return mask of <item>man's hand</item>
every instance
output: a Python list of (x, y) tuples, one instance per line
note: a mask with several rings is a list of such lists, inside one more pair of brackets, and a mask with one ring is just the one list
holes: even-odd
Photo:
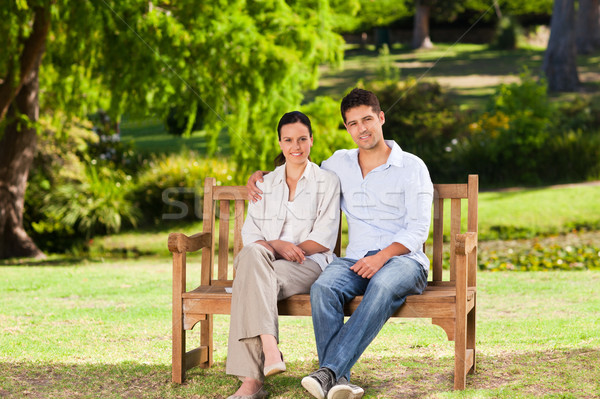
[(264, 174), (262, 171), (255, 171), (249, 178), (246, 186), (248, 190), (248, 200), (254, 203), (262, 199), (261, 195), (263, 193), (256, 185), (257, 182), (262, 182)]
[(383, 266), (388, 259), (380, 251), (376, 254), (371, 256), (367, 256), (361, 259), (353, 265), (350, 269), (360, 276), (369, 279), (373, 277)]
[(284, 259), (302, 264), (305, 259), (305, 255), (303, 250), (299, 247), (290, 242), (279, 240), (272, 240), (274, 241), (269, 241), (269, 243), (280, 257)]

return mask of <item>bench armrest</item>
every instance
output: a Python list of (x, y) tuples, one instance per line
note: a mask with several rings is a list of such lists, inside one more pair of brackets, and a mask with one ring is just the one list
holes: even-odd
[(456, 242), (455, 253), (458, 255), (467, 255), (471, 253), (477, 246), (477, 233), (473, 232), (468, 232), (463, 234), (457, 234), (456, 238)]
[(212, 238), (210, 233), (199, 233), (188, 237), (184, 234), (180, 233), (171, 233), (168, 237), (168, 248), (171, 253), (179, 253), (194, 252), (202, 248), (210, 247)]

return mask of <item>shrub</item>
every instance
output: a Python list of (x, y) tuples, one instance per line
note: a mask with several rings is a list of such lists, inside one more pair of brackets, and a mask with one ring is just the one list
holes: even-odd
[(492, 47), (497, 49), (504, 50), (512, 50), (517, 48), (517, 40), (519, 35), (522, 34), (522, 29), (514, 17), (507, 16), (500, 19), (496, 28), (495, 36), (493, 42)]
[(569, 182), (600, 178), (600, 131), (590, 133), (586, 133), (581, 130), (556, 133), (550, 138), (544, 147), (544, 150), (540, 156), (543, 167), (545, 180), (553, 183), (562, 182)]
[(66, 226), (74, 229), (85, 235), (87, 241), (96, 234), (114, 233), (119, 231), (124, 223), (135, 226), (140, 215), (139, 211), (129, 199), (129, 195), (133, 185), (131, 176), (125, 174), (121, 171), (111, 169), (105, 166), (97, 168), (94, 164), (83, 167), (83, 172), (78, 179), (65, 182), (47, 195), (42, 211), (49, 219), (60, 221)]
[(33, 239), (43, 251), (64, 252), (75, 246), (84, 246), (86, 238), (90, 238), (96, 234), (117, 231), (124, 225), (130, 225), (136, 222), (137, 210), (133, 209), (128, 197), (133, 180), (132, 173), (138, 163), (134, 161), (133, 152), (130, 146), (122, 144), (116, 131), (116, 126), (104, 112), (100, 111), (90, 116), (90, 121), (74, 119), (58, 134), (47, 120), (41, 121), (45, 133), (39, 136), (38, 148), (30, 174), (25, 200), (24, 226)]
[(521, 83), (505, 84), (500, 85), (490, 103), (489, 110), (469, 126), (471, 134), (461, 147), (460, 156), (464, 159), (467, 169), (475, 173), (479, 173), (484, 181), (501, 185), (519, 183), (538, 184), (544, 179), (540, 172), (540, 156), (547, 141), (551, 136), (552, 124), (550, 119), (556, 110), (547, 97), (547, 86), (545, 81), (536, 81), (526, 73), (521, 76)]
[(25, 195), (24, 212), (24, 228), (42, 251), (49, 252), (63, 252), (69, 249), (74, 245), (82, 245), (85, 237), (71, 227), (66, 225), (59, 219), (54, 218), (44, 212), (45, 207), (49, 201), (48, 195), (67, 180), (78, 178), (82, 171), (83, 163), (78, 155), (87, 152), (88, 143), (98, 141), (98, 136), (92, 132), (92, 126), (89, 121), (75, 120), (69, 126), (64, 128), (66, 134), (58, 134), (50, 125), (49, 121), (45, 119), (40, 119), (44, 133), (38, 136), (37, 152), (29, 174), (28, 185)]
[(469, 126), (470, 136), (457, 147), (458, 159), (465, 163), (465, 168), (480, 175), (482, 180), (489, 185), (504, 186), (516, 184), (534, 185), (570, 181), (578, 181), (600, 177), (600, 126), (596, 123), (599, 117), (593, 112), (596, 101), (577, 98), (567, 104), (555, 104), (548, 99), (546, 81), (536, 81), (525, 72), (521, 77), (521, 82), (500, 86), (491, 101), (488, 110)]
[(196, 220), (201, 218), (202, 194), (205, 177), (215, 177), (218, 185), (225, 184), (245, 184), (248, 176), (243, 176), (236, 173), (236, 168), (233, 163), (222, 159), (208, 159), (193, 151), (183, 151), (178, 154), (174, 154), (155, 156), (147, 162), (139, 175), (137, 184), (132, 194), (135, 202), (141, 213), (143, 223), (157, 225), (165, 220)]

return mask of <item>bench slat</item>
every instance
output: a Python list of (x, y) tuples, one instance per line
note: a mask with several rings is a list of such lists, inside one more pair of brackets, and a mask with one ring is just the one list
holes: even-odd
[[(407, 297), (406, 302), (393, 317), (425, 317), (429, 318), (444, 317), (454, 317), (454, 311), (456, 299), (456, 291), (451, 287), (428, 287), (422, 295), (412, 295)], [(182, 295), (184, 312), (202, 314), (230, 314), (231, 295), (225, 291), (225, 287), (209, 286), (201, 286)], [(306, 294), (293, 296), (278, 303), (279, 315), (287, 315), (310, 316), (310, 296)], [(345, 307), (346, 315), (350, 315), (360, 304), (363, 296), (358, 296)], [(467, 294), (467, 301), (473, 301), (475, 289), (470, 287)]]

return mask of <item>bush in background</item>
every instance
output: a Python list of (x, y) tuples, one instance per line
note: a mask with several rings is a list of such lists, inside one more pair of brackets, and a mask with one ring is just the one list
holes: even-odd
[(115, 170), (105, 166), (96, 166), (94, 161), (91, 165), (86, 165), (78, 178), (72, 180), (66, 179), (46, 196), (42, 210), (44, 215), (52, 220), (59, 221), (65, 226), (73, 229), (84, 235), (87, 240), (98, 234), (107, 234), (119, 232), (122, 226), (136, 226), (140, 213), (138, 209), (131, 200), (130, 195), (133, 186), (132, 177), (119, 170)]
[(139, 212), (134, 207), (130, 196), (139, 159), (135, 159), (131, 144), (121, 144), (116, 125), (101, 110), (86, 120), (75, 120), (59, 134), (45, 121), (41, 122), (46, 132), (39, 136), (38, 150), (30, 174), (25, 200), (24, 225), (30, 235), (42, 250), (48, 252), (64, 252), (76, 247), (85, 248), (87, 240), (97, 234), (119, 231), (121, 227), (135, 225)]
[(502, 50), (512, 50), (517, 49), (518, 37), (523, 34), (521, 27), (515, 18), (510, 16), (506, 16), (499, 19), (496, 29), (495, 35), (491, 47)]
[[(428, 166), (433, 181), (437, 183), (455, 180), (457, 175), (463, 170), (454, 161), (454, 149), (458, 139), (466, 135), (467, 115), (459, 111), (457, 104), (451, 99), (447, 91), (435, 82), (416, 81), (413, 77), (400, 82), (382, 81), (370, 83), (367, 89), (377, 93), (381, 107), (385, 114), (384, 136), (397, 142), (403, 150), (418, 155)], [(464, 179), (465, 173), (460, 178)]]
[(547, 94), (547, 86), (544, 80), (537, 81), (526, 72), (521, 77), (521, 83), (504, 84), (499, 87), (486, 112), (469, 125), (470, 136), (459, 143), (456, 161), (465, 163), (463, 168), (480, 175), (481, 181), (488, 185), (503, 186), (527, 184), (536, 185), (570, 181), (580, 181), (600, 177), (600, 126), (595, 110), (596, 100), (578, 100), (569, 105), (560, 105), (551, 102)]
[(237, 173), (233, 162), (222, 159), (208, 158), (196, 152), (190, 151), (183, 151), (177, 154), (160, 155), (151, 157), (145, 164), (138, 176), (137, 183), (132, 192), (133, 201), (140, 210), (142, 223), (146, 225), (158, 225), (166, 221), (187, 221), (200, 219), (202, 215), (202, 196), (205, 177), (215, 177), (218, 185), (245, 184), (247, 177)]

